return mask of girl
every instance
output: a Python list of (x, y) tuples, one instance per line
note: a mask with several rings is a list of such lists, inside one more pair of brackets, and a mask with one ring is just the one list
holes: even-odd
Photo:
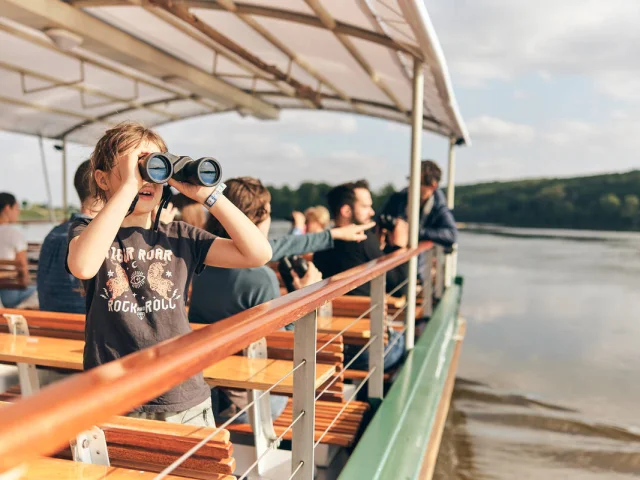
[[(205, 265), (232, 268), (262, 267), (271, 257), (272, 253), (268, 242), (255, 225), (222, 195), (223, 184), (213, 187), (195, 186), (170, 179), (169, 184), (190, 198), (207, 206), (211, 214), (219, 220), (229, 234), (227, 239), (220, 238), (181, 222), (161, 223), (157, 231), (152, 229), (152, 213), (162, 198), (162, 185), (142, 181), (138, 162), (150, 153), (167, 151), (165, 143), (158, 134), (136, 123), (123, 123), (107, 131), (97, 144), (91, 158), (93, 193), (106, 204), (93, 220), (79, 219), (70, 226), (67, 262), (68, 270), (83, 282), (86, 293), (87, 314), (84, 357), (84, 368), (89, 369), (174, 337), (190, 332), (184, 301), (185, 290), (194, 273), (199, 273)], [(209, 389), (200, 373), (137, 409), (132, 415), (140, 417), (204, 426), (214, 426)], [(129, 213), (130, 207), (136, 198), (135, 208)]]

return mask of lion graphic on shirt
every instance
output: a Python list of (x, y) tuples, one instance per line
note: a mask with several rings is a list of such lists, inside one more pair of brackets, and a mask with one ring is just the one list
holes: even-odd
[(109, 279), (106, 283), (108, 289), (111, 296), (111, 300), (114, 300), (126, 292), (130, 290), (130, 288), (126, 273), (122, 266), (114, 263), (115, 276)]
[(147, 276), (148, 283), (151, 289), (167, 300), (171, 300), (170, 293), (173, 288), (174, 283), (170, 280), (164, 277), (165, 267), (168, 262), (161, 263), (157, 262), (152, 264), (149, 268)]

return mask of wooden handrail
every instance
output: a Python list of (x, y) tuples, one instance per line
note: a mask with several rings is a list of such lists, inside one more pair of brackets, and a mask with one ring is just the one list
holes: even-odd
[(245, 311), (206, 327), (169, 340), (46, 387), (41, 393), (24, 399), (10, 406), (0, 409), (0, 473), (13, 468), (35, 457), (54, 453), (78, 433), (119, 414), (125, 413), (159, 395), (209, 366), (246, 347), (252, 343), (313, 311), (325, 303), (406, 262), (411, 258), (431, 248), (432, 242), (424, 242), (414, 249), (403, 249), (336, 275), (300, 290)]

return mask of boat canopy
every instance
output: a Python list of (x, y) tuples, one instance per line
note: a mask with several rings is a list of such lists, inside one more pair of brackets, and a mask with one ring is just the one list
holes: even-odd
[(130, 119), (154, 126), (201, 115), (233, 111), (263, 119), (277, 119), (281, 109), (308, 109), (347, 112), (411, 124), (414, 59), (421, 63), (424, 75), (422, 127), (426, 130), (448, 137), (454, 145), (468, 144), (469, 139), (455, 100), (445, 61), (422, 0), (100, 0), (0, 0), (0, 129), (92, 145), (109, 125)]

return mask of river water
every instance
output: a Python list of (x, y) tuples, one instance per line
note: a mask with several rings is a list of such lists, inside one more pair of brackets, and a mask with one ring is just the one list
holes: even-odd
[[(459, 247), (459, 273), (465, 277), (461, 312), (468, 324), (454, 395), (436, 471), (437, 480), (476, 479), (560, 479), (595, 480), (640, 478), (640, 234), (626, 233), (515, 229), (480, 229), (461, 232)], [(50, 227), (46, 225), (24, 226), (28, 240), (41, 241)], [(275, 221), (272, 230), (275, 235), (286, 233), (287, 223)]]
[(635, 233), (587, 232), (517, 229), (495, 229), (460, 233), (459, 273), (465, 277), (461, 313), (469, 322), (452, 403), (437, 468), (436, 479), (619, 479), (640, 478), (640, 235)]

